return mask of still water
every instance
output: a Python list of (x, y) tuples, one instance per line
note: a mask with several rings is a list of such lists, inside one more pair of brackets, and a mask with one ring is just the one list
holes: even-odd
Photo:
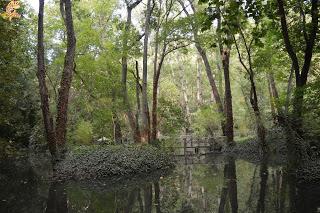
[(264, 212), (268, 213), (277, 212), (320, 212), (320, 187), (315, 185), (309, 186), (299, 186), (294, 179), (287, 175), (285, 166), (275, 166), (268, 162), (252, 163), (229, 156), (205, 156), (207, 157), (179, 158), (175, 169), (167, 174), (158, 173), (146, 178), (134, 178), (123, 180), (102, 181), (98, 183), (78, 183), (74, 182), (64, 183), (50, 183), (46, 178), (48, 174), (48, 167), (44, 166), (38, 162), (34, 164), (25, 159), (14, 161), (0, 162), (0, 213), (34, 213), (43, 212), (58, 213), (73, 212), (114, 213), (130, 212), (145, 213), (178, 213), (253, 212)]

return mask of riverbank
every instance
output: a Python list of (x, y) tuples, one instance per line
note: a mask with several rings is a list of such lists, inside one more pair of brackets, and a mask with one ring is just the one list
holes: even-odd
[(114, 177), (128, 177), (141, 174), (146, 175), (159, 170), (166, 170), (174, 167), (174, 162), (170, 154), (158, 148), (145, 145), (147, 146), (83, 146), (72, 149), (67, 155), (65, 159), (57, 164), (55, 168), (55, 173), (53, 179), (58, 181), (73, 180), (96, 180)]

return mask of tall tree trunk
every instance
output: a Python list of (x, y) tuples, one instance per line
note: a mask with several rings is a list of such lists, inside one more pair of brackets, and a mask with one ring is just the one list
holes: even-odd
[[(265, 138), (266, 132), (261, 116), (261, 115), (258, 103), (258, 98), (256, 89), (255, 82), (253, 78), (253, 74), (249, 76), (251, 77), (250, 78), (251, 89), (250, 96), (250, 102), (255, 116), (257, 128), (257, 134), (260, 141), (260, 143), (262, 150), (263, 153), (267, 153), (268, 149)], [(250, 72), (253, 73), (252, 71)]]
[(127, 58), (129, 46), (128, 48), (128, 36), (130, 32), (132, 20), (132, 11), (141, 1), (142, 0), (138, 1), (137, 1), (130, 5), (126, 0), (127, 8), (127, 18), (124, 35), (123, 42), (123, 46), (122, 67), (122, 80), (121, 78), (122, 86), (122, 90), (123, 102), (126, 109), (126, 112), (129, 123), (133, 136), (134, 142), (136, 143), (140, 143), (141, 141), (141, 137), (139, 128), (137, 128), (137, 124), (138, 125), (135, 121), (134, 115), (131, 108), (130, 102), (128, 96), (127, 82), (128, 64), (128, 60)]
[[(222, 102), (216, 84), (214, 76), (213, 78), (213, 73), (207, 56), (206, 52), (200, 44), (199, 42), (198, 35), (198, 28), (194, 25), (196, 24), (192, 23), (192, 29), (194, 37), (195, 42), (195, 46), (202, 59), (205, 66), (206, 73), (211, 87), (212, 93), (213, 96), (217, 105), (218, 112), (222, 115), (224, 115), (224, 111)], [(186, 8), (182, 0), (178, 0), (182, 7), (184, 9), (183, 10), (188, 17), (190, 17), (190, 14)], [(225, 123), (222, 119), (221, 124), (221, 128), (224, 136), (225, 134)], [(192, 1), (188, 1), (194, 13), (196, 12), (194, 7)]]
[[(215, 82), (215, 78), (213, 77), (213, 73), (210, 65), (209, 62), (207, 55), (205, 51), (200, 45), (196, 43), (195, 45), (204, 63), (206, 72), (211, 88), (213, 96), (217, 105), (218, 112), (223, 115), (224, 113), (223, 105), (219, 94), (218, 89)], [(221, 123), (223, 133), (225, 136), (225, 123), (223, 120)]]
[(230, 50), (229, 48), (225, 48), (225, 49), (221, 51), (223, 68), (224, 72), (225, 86), (225, 105), (224, 109), (226, 121), (225, 126), (225, 134), (227, 138), (227, 142), (229, 146), (231, 146), (235, 145), (234, 140), (233, 118), (233, 114), (232, 97), (231, 91), (230, 76), (229, 64), (230, 56)]
[(156, 26), (155, 41), (155, 46), (154, 65), (153, 85), (152, 98), (152, 123), (151, 140), (154, 141), (157, 139), (157, 100), (159, 79), (160, 73), (160, 69), (158, 70), (158, 61), (159, 41), (159, 37), (160, 23), (161, 11), (162, 5), (162, 1), (160, 1), (159, 11), (159, 16), (157, 17), (157, 21), (158, 25)]
[(202, 95), (203, 97), (202, 90), (202, 78), (201, 71), (202, 73), (201, 67), (202, 69), (201, 64), (201, 58), (197, 57), (197, 102), (198, 106), (201, 106), (203, 103), (203, 99)]
[[(121, 144), (122, 142), (122, 136), (120, 120), (119, 119), (116, 108), (114, 107), (116, 107), (113, 103), (112, 110), (112, 118), (114, 131), (113, 132), (114, 140), (115, 144)], [(115, 103), (116, 101), (116, 96), (115, 91), (112, 91), (112, 102)]]
[(148, 69), (147, 65), (148, 61), (148, 43), (150, 31), (150, 27), (151, 9), (151, 0), (148, 0), (147, 3), (146, 16), (144, 34), (144, 41), (143, 62), (143, 72), (142, 93), (142, 140), (145, 144), (150, 142), (150, 119), (148, 107), (147, 80)]
[(43, 22), (44, 4), (44, 0), (40, 0), (39, 3), (38, 27), (38, 44), (37, 59), (38, 63), (37, 76), (39, 83), (39, 90), (41, 101), (41, 106), (44, 124), (47, 143), (51, 154), (54, 159), (56, 156), (56, 145), (54, 128), (53, 119), (50, 111), (48, 91), (46, 84), (46, 72), (45, 67), (44, 44), (44, 31)]
[(140, 96), (141, 90), (140, 77), (139, 70), (138, 61), (136, 61), (136, 100), (137, 104), (136, 115), (136, 128), (135, 132), (136, 138), (138, 138), (141, 142), (140, 128), (139, 123), (139, 119), (141, 112), (141, 107)]
[(155, 65), (154, 70), (153, 86), (153, 90), (152, 111), (152, 131), (151, 138), (154, 142), (157, 138), (157, 136), (158, 128), (157, 130), (158, 120), (157, 116), (158, 100), (159, 82), (161, 71), (162, 66), (165, 58), (165, 54), (167, 47), (165, 43), (162, 50), (162, 52), (161, 57), (159, 62), (158, 65)]
[[(220, 6), (217, 7), (219, 14), (218, 18), (217, 29), (219, 37), (219, 41), (218, 45), (224, 73), (224, 77), (225, 89), (224, 93), (225, 95), (224, 106), (225, 128), (224, 132), (227, 139), (227, 142), (228, 146), (234, 146), (235, 144), (234, 140), (233, 113), (232, 95), (231, 91), (230, 74), (230, 53), (231, 45), (227, 45), (226, 47), (223, 47), (222, 39), (219, 33), (222, 27), (222, 18), (220, 8)], [(231, 34), (227, 34), (227, 38), (231, 38)], [(220, 63), (218, 63), (218, 67), (220, 67)], [(220, 82), (220, 83), (222, 87), (222, 82)]]
[(67, 124), (68, 116), (68, 109), (69, 93), (71, 86), (72, 79), (75, 66), (74, 60), (75, 58), (76, 40), (74, 30), (72, 14), (72, 7), (71, 0), (61, 0), (64, 6), (65, 14), (62, 14), (62, 17), (65, 17), (65, 23), (67, 34), (67, 49), (65, 57), (64, 65), (59, 91), (59, 95), (57, 107), (56, 131), (56, 141), (60, 151), (64, 152), (65, 148), (66, 140)]

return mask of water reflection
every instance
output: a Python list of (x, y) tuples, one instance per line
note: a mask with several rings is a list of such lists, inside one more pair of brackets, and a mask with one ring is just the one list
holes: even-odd
[(68, 212), (67, 192), (66, 191), (65, 186), (62, 184), (56, 183), (52, 183), (49, 189), (48, 198), (47, 200), (46, 213), (64, 213)]
[(233, 213), (237, 213), (238, 211), (237, 183), (236, 166), (234, 157), (230, 156), (228, 156), (224, 167), (224, 182), (225, 182), (221, 192), (221, 195), (219, 207), (219, 213), (229, 212), (230, 207), (227, 205), (228, 201), (228, 197), (231, 208), (231, 212)]
[(202, 159), (197, 158), (180, 163), (172, 173), (163, 177), (160, 175), (148, 180), (137, 179), (132, 182), (118, 183), (103, 183), (99, 185), (73, 183), (57, 184), (39, 180), (37, 175), (28, 164), (15, 164), (11, 163), (1, 164), (0, 183), (0, 212), (37, 212), (62, 213), (66, 212), (129, 213), (204, 213), (219, 212), (228, 213), (243, 212), (288, 213), (301, 212), (318, 212), (320, 205), (320, 186), (298, 184), (294, 177), (288, 171), (289, 165), (276, 165), (266, 157), (260, 163), (256, 164), (236, 159), (231, 156), (213, 156)]

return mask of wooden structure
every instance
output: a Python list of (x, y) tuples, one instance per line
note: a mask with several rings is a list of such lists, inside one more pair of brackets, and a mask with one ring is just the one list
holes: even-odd
[(177, 146), (172, 146), (167, 148), (173, 150), (176, 156), (186, 156), (199, 155), (203, 155), (211, 153), (220, 153), (225, 143), (225, 137), (214, 137), (198, 138), (191, 135), (185, 135), (183, 136), (182, 136), (178, 139)]

